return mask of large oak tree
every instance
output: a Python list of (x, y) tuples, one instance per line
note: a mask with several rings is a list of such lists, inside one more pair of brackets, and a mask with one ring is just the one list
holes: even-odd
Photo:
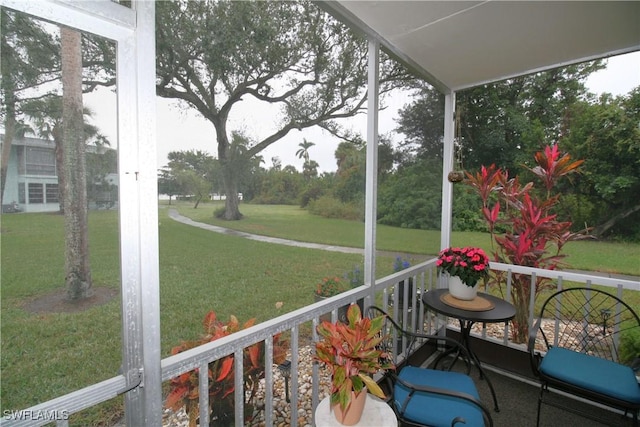
[[(254, 143), (242, 153), (243, 163), (292, 131), (319, 125), (334, 133), (341, 132), (335, 120), (352, 116), (362, 111), (366, 100), (367, 49), (365, 41), (310, 2), (209, 1), (170, 1), (157, 3), (157, 95), (183, 100), (215, 126), (215, 135), (211, 135), (212, 144), (217, 144), (218, 159), (222, 166), (226, 199), (224, 218), (230, 220), (242, 218), (238, 206), (238, 163), (231, 160), (231, 129), (227, 128), (229, 116), (237, 104), (249, 98), (280, 108), (281, 116), (276, 131)], [(381, 66), (382, 93), (392, 87), (384, 82), (400, 82), (406, 75), (389, 60)]]

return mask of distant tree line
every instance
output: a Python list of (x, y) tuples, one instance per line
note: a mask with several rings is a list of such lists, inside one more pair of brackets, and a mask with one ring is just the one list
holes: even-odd
[[(494, 164), (525, 180), (531, 180), (530, 172), (523, 166), (530, 166), (535, 152), (550, 144), (558, 144), (575, 159), (585, 159), (581, 174), (574, 175), (560, 190), (562, 194), (557, 213), (561, 219), (571, 221), (575, 231), (587, 228), (597, 237), (639, 241), (640, 237), (640, 204), (636, 196), (640, 193), (640, 87), (626, 95), (615, 97), (607, 94), (597, 97), (586, 90), (583, 82), (590, 73), (602, 67), (599, 61), (536, 74), (467, 90), (457, 94), (456, 141), (456, 167), (472, 173), (482, 166)], [(426, 84), (414, 90), (413, 101), (400, 110), (397, 131), (403, 138), (399, 144), (392, 144), (389, 136), (380, 136), (378, 179), (378, 222), (384, 224), (415, 229), (440, 229), (444, 97)], [(256, 158), (244, 175), (238, 187), (247, 202), (274, 204), (297, 204), (315, 213), (329, 217), (360, 219), (364, 218), (365, 143), (360, 137), (342, 141), (335, 152), (337, 171), (318, 174), (313, 155), (314, 142), (303, 140), (296, 154), (304, 160), (302, 172), (273, 158), (271, 167), (265, 167), (262, 158)], [(454, 230), (486, 231), (480, 212), (480, 201), (461, 183), (454, 186)], [(220, 173), (210, 183), (210, 190), (220, 189)], [(247, 137), (236, 134), (240, 147), (250, 144)]]

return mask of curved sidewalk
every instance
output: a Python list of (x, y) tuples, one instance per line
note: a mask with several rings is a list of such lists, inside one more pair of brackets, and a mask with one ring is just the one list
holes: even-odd
[(171, 208), (168, 213), (169, 217), (174, 220), (184, 224), (200, 228), (206, 230), (223, 234), (246, 238), (252, 240), (270, 243), (299, 247), (346, 253), (363, 254), (364, 250), (360, 248), (355, 248), (296, 241), (273, 237), (252, 234), (204, 223), (194, 221), (187, 217), (180, 215), (176, 210)]

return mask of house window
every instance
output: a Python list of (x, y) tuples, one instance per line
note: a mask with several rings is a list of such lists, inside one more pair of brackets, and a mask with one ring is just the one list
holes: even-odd
[(29, 147), (26, 151), (26, 160), (25, 164), (26, 168), (26, 174), (31, 175), (52, 176), (56, 176), (56, 170), (55, 153), (53, 149), (39, 148)]
[(26, 202), (25, 183), (19, 183), (18, 186), (18, 203), (23, 204), (27, 203)]
[(28, 196), (30, 204), (40, 204), (44, 203), (43, 184), (39, 183), (28, 183)]
[(46, 196), (46, 203), (55, 203), (59, 202), (58, 184), (46, 184), (45, 188)]

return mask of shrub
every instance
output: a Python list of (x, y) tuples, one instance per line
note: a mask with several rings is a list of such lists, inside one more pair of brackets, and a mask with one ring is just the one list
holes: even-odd
[(358, 203), (354, 202), (344, 203), (333, 197), (329, 196), (323, 196), (315, 200), (311, 201), (308, 206), (309, 212), (313, 214), (322, 216), (328, 218), (332, 218), (354, 220), (358, 220), (362, 221), (364, 218), (364, 208), (362, 202)]
[(311, 201), (316, 200), (322, 196), (325, 191), (323, 187), (318, 184), (309, 186), (301, 195), (300, 198), (300, 205), (303, 209), (307, 207)]
[(634, 358), (640, 357), (640, 328), (635, 328), (628, 331), (623, 332), (620, 337), (619, 354), (619, 359), (620, 363), (626, 364), (630, 365), (636, 359)]

